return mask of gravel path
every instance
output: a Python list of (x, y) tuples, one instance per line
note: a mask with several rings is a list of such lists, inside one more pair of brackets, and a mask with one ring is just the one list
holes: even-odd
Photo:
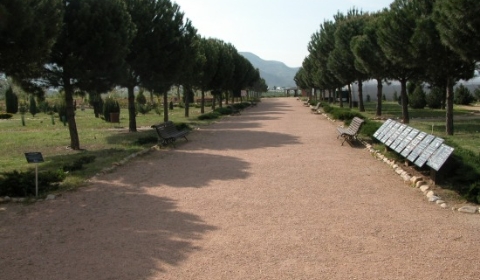
[(314, 115), (295, 98), (265, 99), (255, 107), (194, 132), (189, 138), (190, 142), (177, 145), (177, 149), (163, 149), (138, 158), (113, 172), (93, 179), (91, 185), (74, 192), (66, 193), (56, 199), (25, 206), (11, 203), (0, 206), (0, 279), (278, 279), (478, 279), (480, 274), (480, 217), (446, 210), (428, 202), (418, 189), (408, 188), (393, 170), (375, 159), (363, 147), (342, 146), (336, 136), (335, 125), (320, 115)]

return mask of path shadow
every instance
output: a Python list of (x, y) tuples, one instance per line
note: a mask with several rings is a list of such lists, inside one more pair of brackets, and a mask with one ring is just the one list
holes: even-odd
[[(247, 162), (234, 157), (195, 152), (190, 152), (186, 149), (187, 145), (179, 149), (165, 152), (168, 153), (160, 159), (156, 158), (153, 161), (150, 157), (156, 155), (152, 154), (143, 159), (139, 159), (134, 166), (121, 167), (129, 170), (117, 170), (115, 173), (115, 180), (127, 186), (134, 185), (141, 188), (160, 187), (187, 187), (200, 188), (208, 186), (211, 181), (216, 180), (224, 181), (245, 179), (251, 174), (247, 171), (251, 165)], [(133, 178), (127, 174), (133, 173), (138, 175)], [(162, 153), (165, 151), (158, 151), (155, 153)]]
[(147, 194), (134, 183), (124, 181), (122, 186), (103, 181), (74, 193), (67, 193), (54, 201), (48, 201), (27, 206), (11, 205), (0, 217), (0, 262), (3, 279), (148, 279), (156, 274), (167, 271), (169, 266), (175, 266), (188, 258), (191, 253), (203, 249), (195, 245), (195, 241), (201, 239), (207, 232), (217, 230), (214, 226), (208, 225), (198, 216), (191, 213), (178, 211), (176, 200)]

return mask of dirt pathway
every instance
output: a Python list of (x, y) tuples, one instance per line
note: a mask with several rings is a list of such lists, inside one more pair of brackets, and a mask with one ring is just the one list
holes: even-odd
[(256, 107), (244, 111), (241, 116), (230, 117), (190, 134), (190, 142), (178, 145), (177, 149), (157, 151), (136, 160), (112, 173), (95, 178), (89, 187), (65, 194), (55, 200), (28, 206), (12, 204), (0, 205), (0, 279), (303, 279), (478, 279), (480, 272), (480, 217), (446, 210), (429, 203), (419, 191), (405, 186), (400, 178), (384, 164), (376, 160), (364, 149), (341, 144), (336, 138), (335, 125), (321, 116), (312, 114), (297, 99), (265, 99)]

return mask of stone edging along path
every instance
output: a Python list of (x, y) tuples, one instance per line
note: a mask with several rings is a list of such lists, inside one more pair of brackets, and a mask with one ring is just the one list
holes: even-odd
[[(448, 209), (449, 207), (446, 201), (433, 191), (433, 187), (421, 176), (414, 176), (406, 171), (394, 161), (385, 156), (379, 151), (374, 149), (373, 146), (365, 142), (361, 141), (368, 151), (377, 159), (389, 165), (403, 180), (405, 184), (418, 189), (424, 194), (429, 202), (434, 203), (438, 205), (444, 209)], [(466, 205), (458, 208), (452, 206), (451, 209), (453, 211), (457, 211), (461, 213), (474, 214), (480, 214), (480, 207), (473, 205)], [(333, 123), (337, 122), (335, 120), (330, 118), (326, 113), (321, 114)], [(310, 108), (314, 108), (311, 105)]]

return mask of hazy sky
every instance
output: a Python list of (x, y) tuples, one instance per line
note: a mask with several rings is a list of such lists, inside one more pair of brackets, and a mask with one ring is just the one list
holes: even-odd
[(304, 58), (308, 55), (307, 46), (313, 33), (317, 31), (325, 19), (332, 20), (337, 11), (344, 13), (354, 7), (365, 12), (374, 12), (388, 7), (393, 0), (171, 0), (178, 4), (186, 17), (192, 21), (193, 25), (203, 37), (213, 37), (234, 45), (239, 52), (251, 52), (266, 60), (274, 60), (283, 62), (291, 67), (300, 67)]

